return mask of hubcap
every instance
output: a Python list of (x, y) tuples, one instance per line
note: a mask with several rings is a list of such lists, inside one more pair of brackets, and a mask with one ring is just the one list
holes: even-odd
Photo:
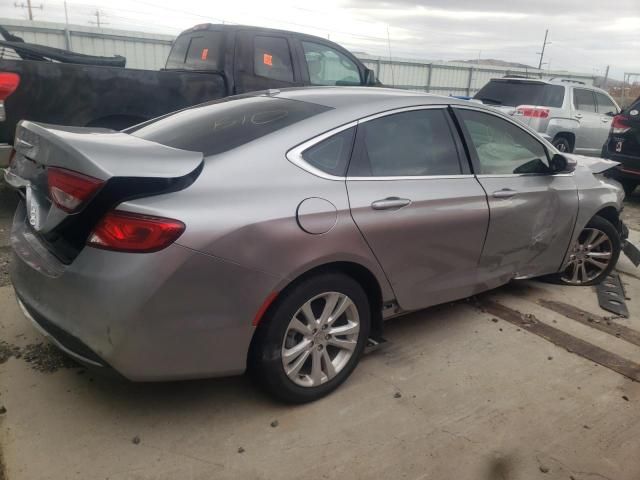
[(612, 256), (612, 244), (608, 235), (600, 230), (593, 228), (585, 228), (581, 233), (576, 243), (570, 253), (569, 262), (562, 276), (562, 280), (567, 283), (577, 285), (583, 284), (591, 281), (600, 275), (609, 266)]
[(310, 299), (298, 310), (289, 323), (284, 337), (281, 354), (284, 369), (288, 377), (298, 385), (306, 387), (315, 387), (332, 379), (344, 368), (351, 358), (357, 345), (360, 327), (358, 311), (352, 300), (346, 295), (336, 292), (325, 292)]

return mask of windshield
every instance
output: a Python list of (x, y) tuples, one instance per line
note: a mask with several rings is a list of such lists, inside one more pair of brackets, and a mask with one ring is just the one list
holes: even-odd
[(492, 80), (480, 89), (474, 98), (482, 101), (487, 104), (510, 106), (516, 107), (522, 105), (532, 105), (554, 107), (562, 107), (564, 99), (564, 87), (559, 85), (551, 85), (535, 82), (500, 80)]
[(202, 152), (206, 155), (213, 155), (227, 151), (315, 115), (331, 109), (324, 106), (306, 102), (260, 96), (251, 96), (242, 98), (226, 99), (189, 108), (127, 130), (131, 135), (183, 150)]
[(166, 69), (210, 70), (219, 70), (223, 69), (223, 33), (215, 31), (206, 31), (200, 31), (192, 32), (179, 36), (174, 43), (167, 59)]

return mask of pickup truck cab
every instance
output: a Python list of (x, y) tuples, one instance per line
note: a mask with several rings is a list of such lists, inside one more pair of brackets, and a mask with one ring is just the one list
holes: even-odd
[(314, 85), (378, 85), (372, 72), (350, 52), (333, 42), (314, 36), (288, 31), (233, 25), (202, 24), (182, 32), (175, 40), (163, 70), (157, 71), (132, 69), (110, 66), (47, 61), (45, 47), (39, 46), (38, 53), (42, 61), (23, 59), (34, 57), (23, 53), (29, 44), (0, 40), (2, 51), (15, 49), (11, 61), (0, 56), (0, 114), (0, 156), (0, 167), (7, 164), (17, 122), (23, 119), (60, 125), (104, 127), (118, 130), (182, 108), (232, 95), (265, 89)]

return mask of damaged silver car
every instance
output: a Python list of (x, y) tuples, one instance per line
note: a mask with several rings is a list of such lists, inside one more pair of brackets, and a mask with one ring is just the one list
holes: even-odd
[(352, 373), (369, 339), (380, 337), (384, 319), (495, 288), (517, 278), (548, 276), (571, 285), (597, 284), (614, 267), (626, 235), (619, 217), (624, 195), (619, 184), (602, 174), (616, 163), (560, 153), (531, 129), (492, 109), (456, 99), (397, 90), (335, 87), (270, 91), (193, 107), (120, 132), (22, 122), (15, 137), (16, 154), (4, 177), (22, 196), (11, 235), (13, 249), (12, 280), (24, 313), (72, 357), (101, 368), (112, 368), (130, 380), (151, 381), (240, 374), (249, 368), (269, 392), (288, 402), (315, 400), (335, 389)]

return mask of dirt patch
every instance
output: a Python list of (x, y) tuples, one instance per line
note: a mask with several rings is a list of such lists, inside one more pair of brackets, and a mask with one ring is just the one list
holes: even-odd
[(11, 255), (11, 251), (9, 247), (0, 247), (0, 287), (8, 285), (11, 283), (9, 275), (9, 267)]
[(28, 363), (33, 370), (46, 373), (52, 373), (60, 369), (81, 368), (79, 364), (65, 354), (52, 344), (43, 342), (39, 343), (26, 345), (25, 347), (19, 347), (0, 340), (0, 364), (5, 362), (12, 357), (23, 360)]

